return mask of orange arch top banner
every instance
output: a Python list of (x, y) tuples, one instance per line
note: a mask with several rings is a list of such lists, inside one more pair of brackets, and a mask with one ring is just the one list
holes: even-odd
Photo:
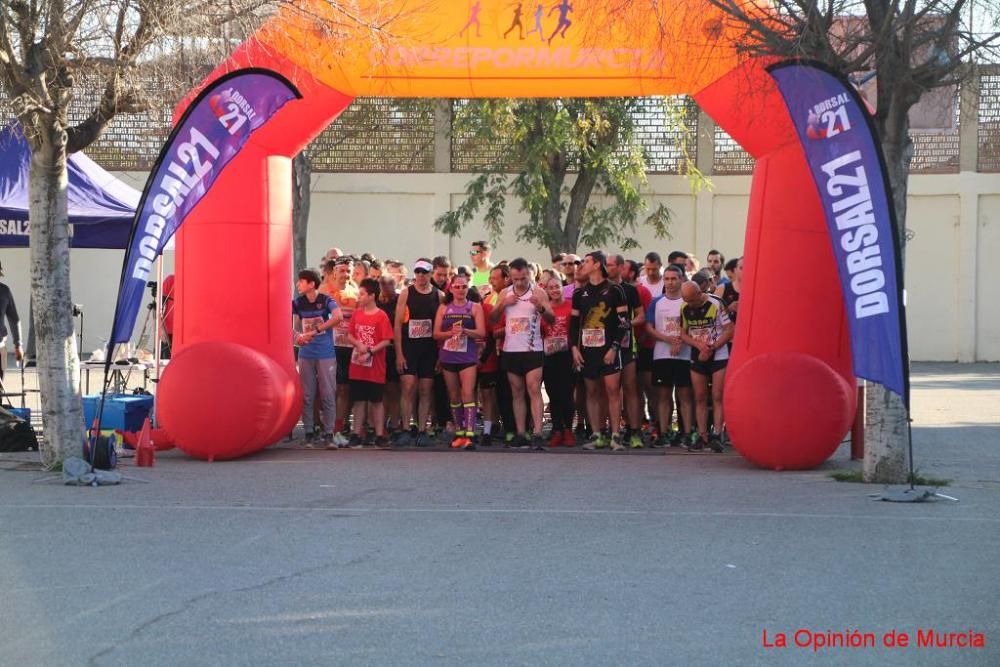
[(302, 8), (284, 7), (255, 37), (263, 47), (301, 67), (325, 85), (352, 96), (485, 97), (629, 96), (694, 93), (736, 67), (741, 59), (735, 45), (742, 31), (730, 25), (719, 10), (703, 0), (683, 2), (638, 2), (634, 0), (362, 0), (353, 4), (356, 14), (333, 8), (324, 0), (314, 0)]

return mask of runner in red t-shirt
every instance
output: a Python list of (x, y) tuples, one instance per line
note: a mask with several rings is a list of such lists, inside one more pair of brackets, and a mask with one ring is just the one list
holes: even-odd
[(564, 298), (562, 282), (554, 277), (540, 283), (549, 296), (555, 320), (552, 324), (542, 321), (542, 330), (544, 353), (543, 380), (549, 399), (549, 407), (552, 425), (549, 447), (561, 446), (574, 447), (576, 442), (572, 429), (574, 408), (573, 395), (574, 385), (573, 362), (569, 344), (569, 332), (572, 303)]
[[(378, 307), (377, 300), (380, 289), (378, 281), (364, 278), (358, 289), (358, 307), (350, 321), (348, 331), (348, 341), (353, 348), (349, 369), (350, 397), (353, 403), (353, 416), (354, 432), (348, 444), (357, 449), (365, 444), (386, 445), (383, 397), (386, 381), (386, 348), (393, 342), (393, 331), (387, 315)], [(375, 443), (367, 443), (366, 418), (375, 427)]]

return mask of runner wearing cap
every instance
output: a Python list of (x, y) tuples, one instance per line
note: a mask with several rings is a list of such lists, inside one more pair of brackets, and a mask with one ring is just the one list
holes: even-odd
[[(397, 301), (394, 331), (397, 369), (400, 375), (401, 393), (401, 420), (404, 429), (409, 424), (409, 432), (404, 431), (395, 444), (402, 446), (414, 445), (424, 447), (433, 445), (432, 435), (426, 431), (433, 402), (434, 373), (437, 360), (437, 347), (433, 338), (433, 324), (437, 309), (443, 300), (441, 292), (431, 284), (430, 277), (433, 267), (429, 259), (421, 258), (414, 265), (414, 283), (402, 291)], [(412, 424), (415, 405), (418, 421)]]

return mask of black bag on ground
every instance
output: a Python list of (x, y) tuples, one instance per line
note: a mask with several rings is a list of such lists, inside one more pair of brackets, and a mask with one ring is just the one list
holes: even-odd
[(10, 452), (37, 451), (39, 448), (37, 437), (30, 424), (24, 421), (9, 421), (0, 423), (0, 452)]

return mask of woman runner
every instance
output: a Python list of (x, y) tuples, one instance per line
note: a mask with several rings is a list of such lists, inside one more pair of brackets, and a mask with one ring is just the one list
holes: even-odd
[(575, 383), (575, 377), (569, 343), (569, 329), (572, 304), (564, 298), (562, 280), (553, 276), (543, 281), (542, 286), (549, 296), (555, 320), (552, 324), (542, 321), (542, 330), (544, 351), (543, 380), (549, 399), (549, 408), (552, 424), (549, 447), (561, 446), (574, 447), (576, 443), (572, 428), (574, 408), (573, 391)]
[(448, 393), (453, 418), (456, 428), (454, 439), (451, 444), (451, 448), (471, 448), (476, 418), (476, 375), (479, 352), (476, 341), (486, 336), (485, 319), (481, 305), (467, 300), (469, 281), (467, 276), (457, 275), (452, 279), (449, 289), (451, 297), (448, 302), (439, 306), (435, 319), (434, 338), (442, 344), (439, 356)]

